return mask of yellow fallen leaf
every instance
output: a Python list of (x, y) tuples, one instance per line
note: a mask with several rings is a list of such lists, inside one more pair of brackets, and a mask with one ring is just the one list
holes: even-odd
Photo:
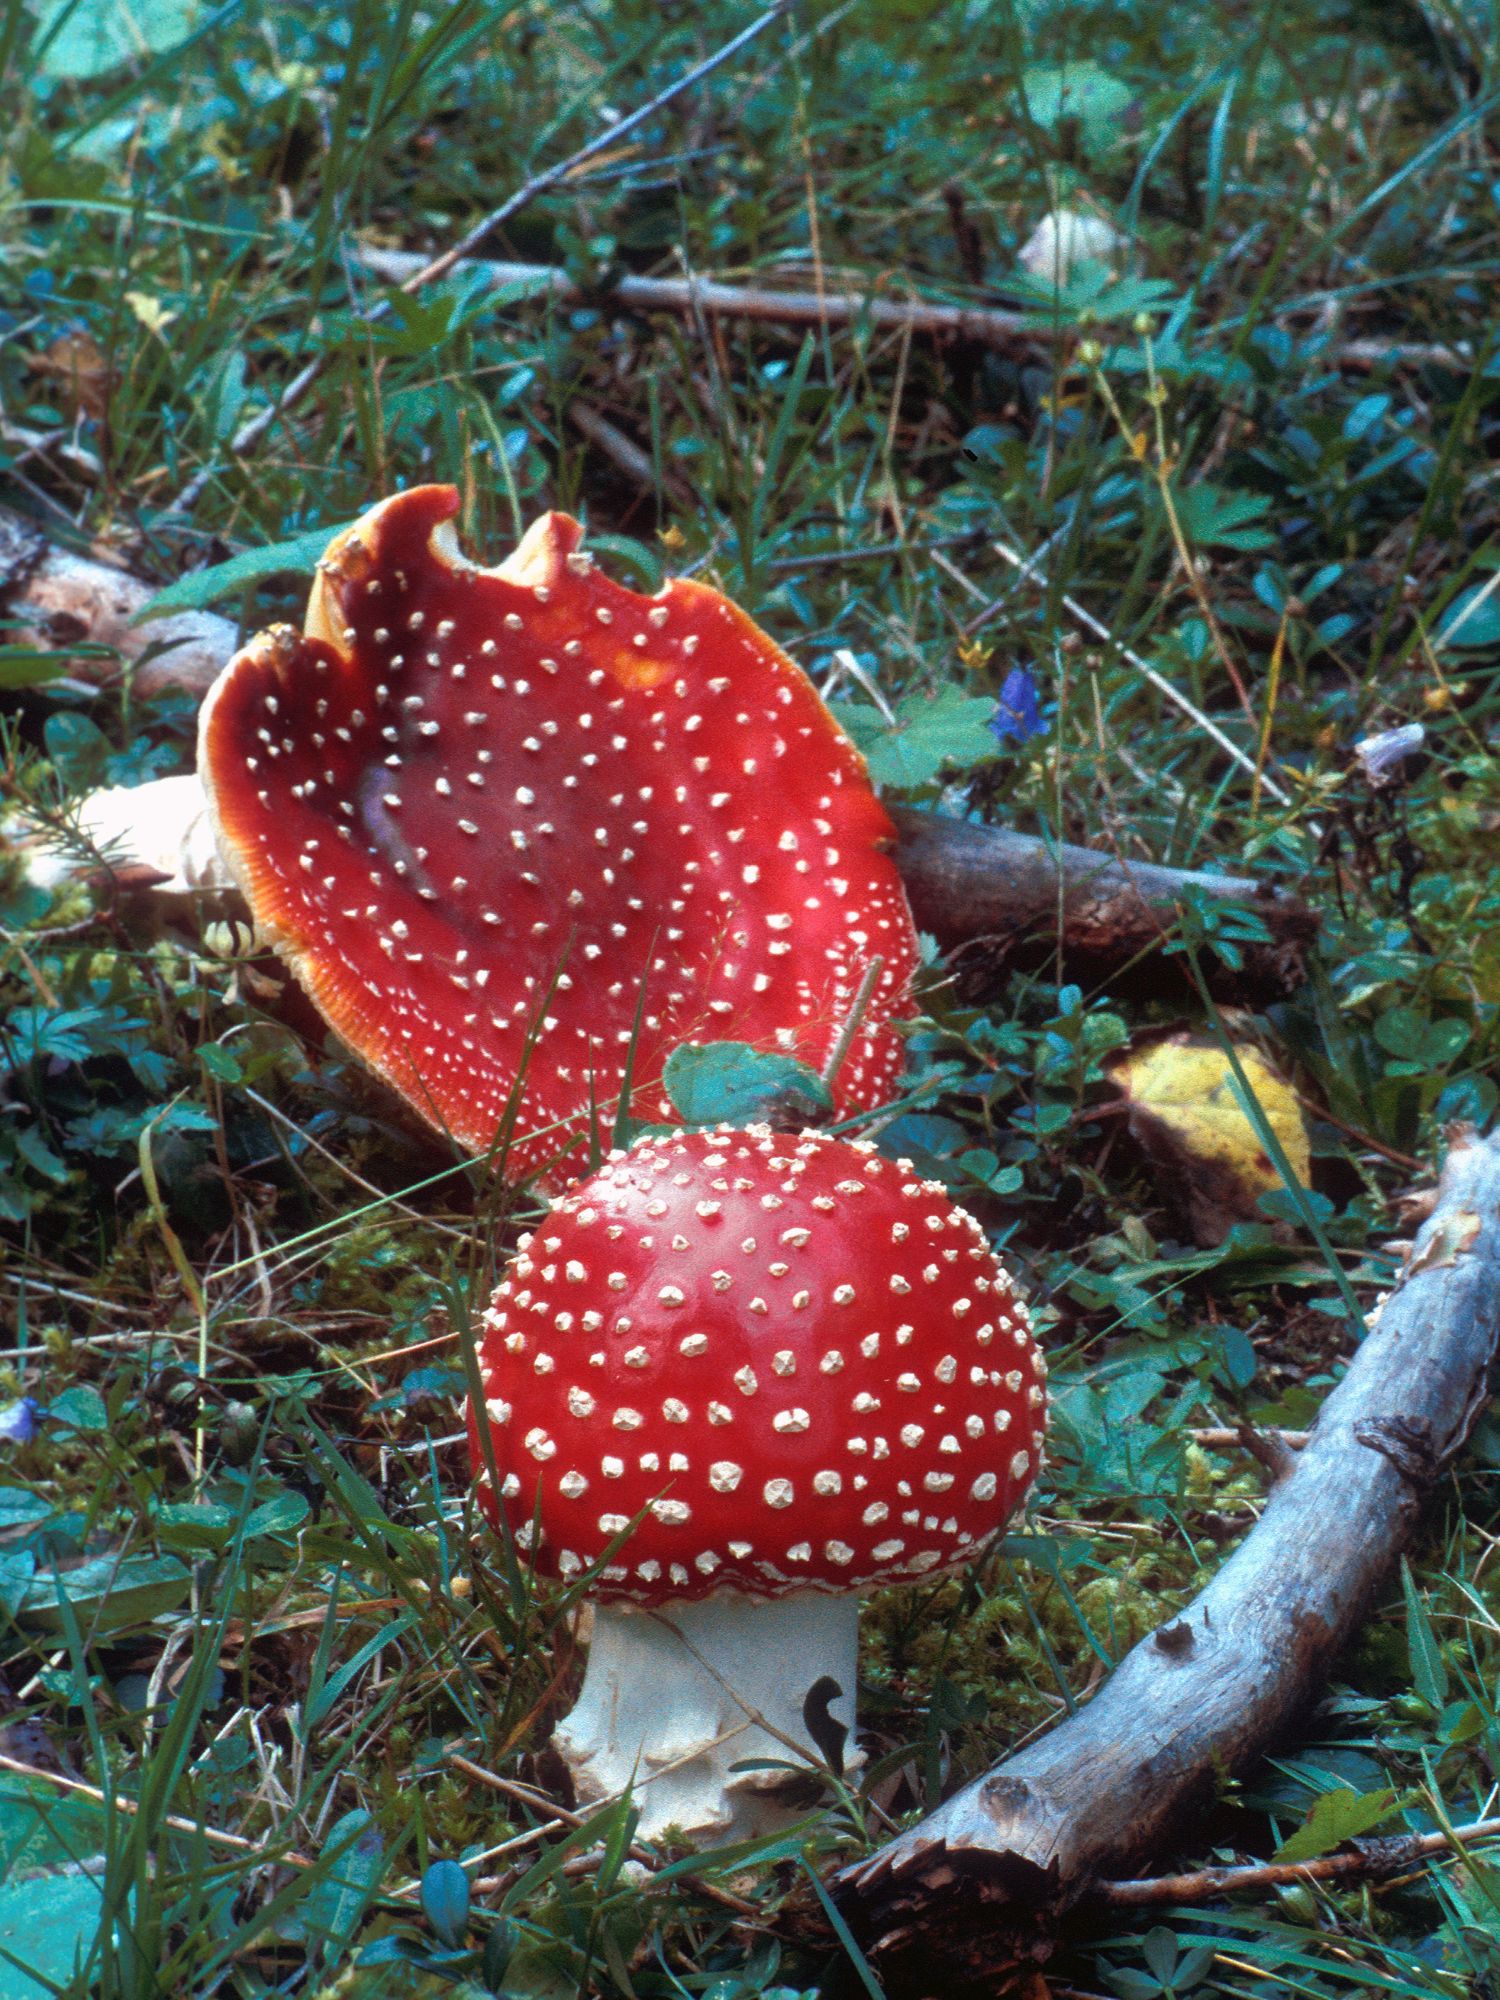
[[(1183, 1210), (1194, 1240), (1206, 1246), (1220, 1242), (1236, 1221), (1257, 1219), (1259, 1198), (1284, 1184), (1242, 1102), (1234, 1072), (1219, 1043), (1187, 1029), (1139, 1042), (1109, 1065), (1109, 1075), (1128, 1099), (1130, 1132), (1164, 1176), (1168, 1190)], [(1310, 1149), (1305, 1123), (1295, 1093), (1255, 1045), (1236, 1041), (1235, 1052), (1252, 1094), (1300, 1182), (1307, 1184), (1310, 1171)]]

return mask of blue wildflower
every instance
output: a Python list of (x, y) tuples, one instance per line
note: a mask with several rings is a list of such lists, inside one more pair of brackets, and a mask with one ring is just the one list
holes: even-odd
[(1030, 672), (1018, 666), (1010, 668), (1001, 687), (997, 709), (989, 724), (990, 731), (1003, 743), (1009, 740), (1022, 744), (1035, 737), (1046, 734), (1048, 726), (1041, 716), (1038, 690)]
[(23, 1397), (0, 1407), (0, 1442), (23, 1444), (29, 1443), (35, 1435), (37, 1426), (38, 1403), (32, 1397)]

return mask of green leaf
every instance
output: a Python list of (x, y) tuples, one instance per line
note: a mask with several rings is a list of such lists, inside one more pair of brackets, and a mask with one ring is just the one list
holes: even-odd
[(63, 651), (46, 652), (24, 646), (0, 646), (0, 690), (15, 690), (44, 684), (65, 674), (69, 666), (69, 655)]
[(1305, 1861), (1332, 1851), (1344, 1843), (1362, 1835), (1390, 1816), (1397, 1804), (1397, 1792), (1390, 1788), (1362, 1794), (1344, 1786), (1319, 1794), (1303, 1826), (1279, 1847), (1273, 1858), (1278, 1863)]
[(74, 1384), (60, 1393), (48, 1404), (48, 1415), (54, 1421), (66, 1425), (79, 1432), (102, 1433), (108, 1428), (108, 1414), (105, 1402), (98, 1390), (87, 1384)]
[(1462, 591), (1443, 611), (1433, 642), (1440, 649), (1485, 649), (1500, 645), (1500, 588), (1492, 577), (1487, 583)]
[(1006, 1196), (1016, 1193), (1023, 1185), (1024, 1177), (1021, 1169), (1012, 1165), (1003, 1165), (992, 1151), (986, 1148), (974, 1148), (961, 1153), (956, 1164), (962, 1171), (997, 1195)]
[(136, 615), (135, 623), (173, 612), (201, 609), (273, 575), (311, 572), (335, 536), (352, 523), (313, 529), (293, 538), (261, 548), (245, 551), (219, 564), (192, 572), (153, 597)]
[(1416, 1691), (1434, 1710), (1440, 1709), (1446, 1700), (1448, 1691), (1448, 1674), (1425, 1606), (1417, 1590), (1407, 1560), (1402, 1558), (1402, 1581), (1407, 1617), (1408, 1653), (1413, 1684)]
[(55, 1512), (51, 1502), (42, 1496), (23, 1488), (11, 1487), (0, 1487), (0, 1532), (31, 1525), (49, 1518)]
[(30, 1589), (37, 1568), (37, 1558), (31, 1548), (10, 1553), (0, 1552), (0, 1611), (13, 1618)]
[(493, 1994), (501, 1990), (518, 1942), (518, 1933), (514, 1924), (508, 1919), (502, 1919), (493, 1925), (485, 1938), (481, 1959), (481, 1979)]
[(1136, 92), (1100, 64), (1089, 59), (1029, 66), (1022, 74), (1021, 87), (1032, 122), (1050, 131), (1065, 119), (1076, 120), (1085, 146), (1093, 152), (1104, 148), (1118, 135), (1125, 114), (1135, 99)]
[(931, 692), (920, 691), (903, 697), (895, 709), (895, 728), (871, 704), (838, 703), (837, 716), (866, 758), (871, 778), (878, 784), (903, 789), (919, 788), (936, 779), (946, 762), (964, 767), (997, 754), (997, 743), (988, 726), (996, 713), (993, 700), (963, 694), (957, 686), (945, 685)]
[(187, 1596), (191, 1577), (185, 1565), (171, 1557), (130, 1556), (122, 1559), (110, 1556), (90, 1560), (59, 1574), (38, 1574), (16, 1611), (19, 1624), (59, 1635), (67, 1631), (64, 1598), (80, 1627), (98, 1632), (143, 1623), (164, 1612), (179, 1608)]
[(80, 1874), (41, 1876), (0, 1886), (0, 1992), (6, 2000), (49, 2000), (61, 1988), (70, 1987), (75, 1973), (89, 1953), (99, 1926), (102, 1898), (98, 1881)]
[(464, 1870), (458, 1862), (445, 1858), (431, 1862), (422, 1877), (420, 1891), (422, 1906), (428, 1921), (442, 1942), (452, 1950), (460, 1946), (468, 1921), (470, 1902), (470, 1885)]
[(109, 740), (91, 717), (71, 711), (63, 711), (48, 716), (43, 726), (43, 741), (60, 779), (68, 791), (84, 791), (102, 783), (110, 748)]
[(381, 1836), (368, 1809), (356, 1808), (342, 1816), (328, 1831), (322, 1854), (331, 1858), (315, 1880), (298, 1912), (308, 1937), (321, 1943), (328, 1959), (350, 1943), (383, 1875), (387, 1861)]
[(1409, 1006), (1397, 1006), (1386, 1011), (1374, 1024), (1375, 1039), (1385, 1051), (1398, 1059), (1430, 1070), (1444, 1066), (1462, 1052), (1470, 1040), (1470, 1028), (1455, 1016), (1434, 1021)]
[(8, 1019), (11, 1043), (16, 1060), (22, 1062), (46, 1058), (65, 1063), (83, 1062), (92, 1052), (92, 1045), (84, 1030), (98, 1018), (89, 1010), (54, 1010), (36, 1007), (23, 1007), (13, 1011)]
[(287, 1536), (294, 1533), (307, 1518), (311, 1510), (307, 1497), (301, 1492), (284, 1490), (256, 1507), (246, 1522), (246, 1538)]
[(200, 1046), (197, 1052), (200, 1061), (206, 1071), (221, 1083), (236, 1084), (242, 1080), (243, 1073), (239, 1062), (234, 1052), (218, 1043), (209, 1043)]
[(1159, 1981), (1131, 1967), (1118, 1967), (1111, 1970), (1110, 1979), (1121, 2000), (1158, 2000), (1163, 1990)]
[[(100, 1803), (62, 1793), (43, 1781), (7, 1774), (0, 1776), (0, 1879), (10, 1879), (23, 1870), (35, 1870), (85, 1858), (101, 1851), (106, 1844), (106, 1810)], [(0, 1967), (0, 1995), (8, 1991), (5, 1971)]]
[[(199, 0), (76, 0), (35, 0), (34, 46), (40, 49), (39, 70), (54, 78), (85, 80), (100, 76), (134, 58), (166, 51), (189, 36), (199, 16)], [(56, 23), (56, 31), (43, 47), (44, 39)]]
[(1266, 528), (1250, 526), (1268, 512), (1272, 503), (1268, 496), (1224, 489), (1205, 481), (1172, 493), (1173, 505), (1188, 542), (1198, 545), (1216, 545), (1247, 551), (1271, 546), (1275, 538)]
[(1141, 1943), (1142, 1953), (1152, 1973), (1161, 1985), (1166, 1986), (1172, 1981), (1178, 1962), (1179, 1948), (1175, 1933), (1163, 1926), (1156, 1926), (1147, 1932)]
[(658, 552), (631, 537), (590, 531), (588, 548), (596, 554), (612, 559), (613, 563), (624, 570), (630, 587), (649, 594), (660, 590), (665, 576), (665, 567)]
[(39, 1173), (57, 1184), (63, 1184), (68, 1180), (69, 1169), (66, 1162), (49, 1147), (35, 1126), (16, 1126), (11, 1135), (17, 1154)]
[(673, 1051), (664, 1065), (664, 1085), (682, 1121), (689, 1125), (744, 1124), (763, 1119), (770, 1111), (791, 1109), (807, 1118), (832, 1108), (829, 1091), (815, 1071), (789, 1055), (764, 1052), (742, 1043), (719, 1042), (706, 1045), (684, 1044)]
[(161, 1545), (176, 1552), (189, 1553), (218, 1552), (227, 1546), (232, 1535), (237, 1517), (235, 1510), (224, 1504), (204, 1502), (165, 1505), (159, 1509), (157, 1515), (157, 1533)]

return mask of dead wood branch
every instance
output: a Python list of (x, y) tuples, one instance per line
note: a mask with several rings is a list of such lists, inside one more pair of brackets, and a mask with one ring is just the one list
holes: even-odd
[[(658, 278), (626, 273), (616, 278), (603, 294), (591, 294), (559, 267), (476, 259), (462, 268), (481, 273), (494, 289), (566, 306), (606, 301), (624, 311), (727, 318), (817, 328), (865, 323), (875, 328), (961, 338), (984, 346), (1005, 347), (1046, 335), (1045, 322), (1036, 328), (1020, 311), (941, 304), (874, 294), (768, 289), (697, 278)], [(360, 245), (353, 261), (389, 283), (405, 284), (425, 263), (420, 254)]]
[[(997, 1976), (1045, 1958), (1056, 1916), (1181, 1838), (1224, 1780), (1272, 1747), (1320, 1691), (1416, 1526), (1421, 1510), (1481, 1411), (1500, 1332), (1500, 1141), (1458, 1132), (1442, 1172), (1436, 1205), (1399, 1279), (1255, 1528), (1198, 1598), (1130, 1652), (1089, 1704), (838, 1879), (844, 1911), (877, 1960), (895, 1978), (920, 1963), (926, 1992)], [(935, 1979), (936, 1954), (949, 1976)]]
[[(1000, 964), (1039, 965), (1055, 957), (1060, 938), (1068, 976), (1093, 982), (1157, 950), (1174, 926), (1178, 908), (1190, 893), (1239, 906), (1263, 920), (1270, 941), (1245, 946), (1243, 968), (1228, 981), (1244, 996), (1285, 993), (1301, 981), (1305, 949), (1318, 931), (1319, 918), (1301, 899), (1253, 879), (1123, 861), (1092, 850), (903, 807), (894, 808), (900, 839), (896, 856), (918, 924), (954, 954), (967, 984), (984, 985)], [(1150, 977), (1160, 987), (1161, 961), (1153, 961)]]
[(133, 686), (146, 697), (173, 685), (202, 696), (236, 647), (236, 626), (209, 611), (179, 613), (136, 625), (131, 622), (156, 593), (156, 587), (122, 570), (52, 543), (23, 518), (0, 508), (0, 600), (8, 622), (5, 641), (67, 656), (83, 649), (106, 649), (118, 658), (79, 657), (75, 662), (78, 678), (94, 682), (123, 663), (134, 668)]
[[(592, 290), (570, 277), (563, 267), (487, 259), (452, 260), (444, 268), (480, 271), (492, 287), (518, 299), (543, 300), (562, 306), (610, 304), (623, 311), (709, 317), (816, 329), (864, 324), (883, 330), (961, 340), (998, 349), (1077, 336), (1077, 325), (1063, 314), (1049, 321), (1044, 293), (1031, 312), (992, 306), (965, 306), (866, 291), (806, 290), (788, 286), (735, 284), (712, 278), (662, 278), (624, 272), (604, 288)], [(1470, 366), (1472, 361), (1463, 347), (1354, 338), (1333, 348), (1332, 359), (1357, 371), (1404, 365)], [(350, 261), (386, 281), (406, 288), (432, 265), (420, 253), (360, 244), (352, 248)]]

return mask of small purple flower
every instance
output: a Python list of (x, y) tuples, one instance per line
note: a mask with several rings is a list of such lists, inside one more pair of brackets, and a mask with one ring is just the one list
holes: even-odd
[(32, 1397), (23, 1397), (0, 1407), (0, 1442), (23, 1444), (30, 1443), (36, 1433), (38, 1405)]
[(1047, 724), (1041, 717), (1039, 696), (1034, 680), (1026, 669), (1018, 666), (1010, 668), (1001, 687), (997, 709), (989, 725), (991, 732), (1002, 743), (1012, 740), (1020, 744), (1047, 733)]

